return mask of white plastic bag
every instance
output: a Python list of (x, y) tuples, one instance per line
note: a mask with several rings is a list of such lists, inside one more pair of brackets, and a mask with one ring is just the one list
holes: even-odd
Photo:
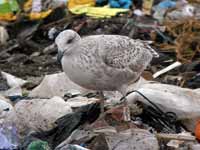
[[(197, 91), (199, 90), (194, 90), (180, 87), (172, 85), (156, 83), (148, 83), (141, 85), (141, 86), (138, 91), (142, 93), (144, 95), (152, 102), (158, 106), (159, 108), (165, 112), (173, 112), (177, 114), (178, 119), (183, 120), (183, 121), (188, 128), (193, 131), (195, 125), (197, 120), (200, 119), (200, 92)], [(129, 104), (131, 104), (137, 100), (141, 101), (149, 105), (152, 105), (137, 93), (132, 93), (127, 97)]]

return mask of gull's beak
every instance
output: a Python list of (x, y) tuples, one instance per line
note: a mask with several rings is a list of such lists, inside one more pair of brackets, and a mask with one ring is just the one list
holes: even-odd
[(61, 66), (61, 61), (64, 54), (64, 52), (59, 50), (58, 51), (57, 57), (57, 61)]

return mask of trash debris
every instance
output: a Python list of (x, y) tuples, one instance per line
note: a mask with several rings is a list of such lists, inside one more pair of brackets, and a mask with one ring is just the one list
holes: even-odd
[(71, 81), (70, 80), (65, 74), (66, 73), (57, 73), (59, 74), (46, 75), (40, 85), (31, 91), (29, 95), (31, 97), (49, 98), (52, 98), (54, 96), (59, 96), (63, 97), (68, 91), (69, 90), (74, 89), (80, 91), (80, 93), (83, 93), (88, 91), (88, 90), (81, 87), (77, 85)]
[(200, 148), (200, 144), (193, 144), (191, 147), (192, 150), (198, 150)]
[(4, 123), (4, 126), (0, 128), (0, 149), (15, 149), (19, 148), (18, 145), (19, 147), (18, 139), (17, 135), (16, 128), (12, 126), (7, 124), (6, 127)]
[(176, 62), (166, 68), (162, 70), (160, 70), (160, 71), (155, 73), (153, 76), (153, 78), (156, 78), (161, 75), (177, 67), (181, 65), (181, 63), (180, 62)]
[(13, 123), (15, 124), (17, 120), (16, 114), (14, 109), (12, 105), (9, 103), (1, 99), (0, 100), (0, 124)]
[(3, 93), (4, 96), (9, 97), (22, 96), (22, 89), (19, 87), (13, 87), (15, 88), (11, 88)]
[(69, 10), (74, 14), (86, 14), (87, 16), (91, 16), (97, 18), (109, 18), (113, 16), (117, 16), (115, 15), (122, 13), (127, 13), (128, 11), (128, 9), (112, 8), (108, 8), (104, 7), (100, 8), (99, 7), (83, 6), (79, 6), (81, 7), (76, 7)]
[(194, 132), (197, 139), (200, 140), (200, 123), (199, 119), (196, 123), (195, 128), (195, 132)]
[(0, 45), (5, 45), (7, 42), (9, 38), (9, 36), (7, 30), (2, 26), (0, 26)]
[[(199, 23), (196, 19), (187, 19), (175, 21), (167, 21), (167, 19), (165, 23), (166, 27), (166, 31), (170, 33), (175, 39), (175, 42), (168, 44), (164, 43), (160, 45), (160, 48), (163, 50), (169, 50), (167, 51), (173, 50), (176, 52), (177, 58), (180, 62), (189, 62), (193, 60), (199, 52), (198, 47), (199, 43), (197, 39), (198, 39), (198, 35)], [(195, 29), (195, 33), (194, 31)]]
[[(153, 150), (158, 150), (159, 148), (158, 142), (155, 136), (149, 132), (145, 130), (137, 129), (130, 129), (119, 133), (105, 133), (105, 139), (108, 146), (108, 150), (114, 149), (119, 150), (124, 149), (124, 148), (128, 150), (132, 150), (133, 149), (138, 150), (147, 149), (149, 148)], [(96, 149), (95, 146), (94, 149)]]
[(69, 149), (78, 150), (90, 150), (88, 149), (78, 145), (74, 145), (68, 144), (70, 145), (67, 145), (61, 148), (62, 149), (56, 149), (59, 150), (65, 150)]
[(120, 8), (129, 9), (131, 7), (132, 3), (132, 1), (130, 0), (109, 0), (109, 6), (112, 8)]
[[(146, 83), (148, 84), (143, 84), (139, 90), (138, 91), (150, 99), (154, 104), (159, 105), (159, 108), (163, 110), (165, 112), (172, 112), (176, 114), (179, 120), (183, 120), (181, 121), (186, 125), (188, 130), (193, 131), (194, 131), (194, 127), (196, 124), (196, 122), (199, 117), (199, 103), (200, 105), (199, 97), (199, 93), (194, 90), (189, 89), (171, 85), (156, 83)], [(130, 104), (137, 100), (141, 101), (147, 104), (147, 105), (151, 105), (151, 103), (150, 103), (144, 99), (141, 95), (136, 92), (135, 92), (131, 94), (127, 98)], [(191, 121), (190, 123), (188, 122)]]
[(80, 96), (76, 97), (67, 99), (67, 105), (68, 103), (70, 107), (73, 108), (79, 108), (83, 106), (99, 102), (99, 99), (91, 98), (84, 97)]
[[(40, 138), (41, 140), (45, 140), (52, 144), (53, 149), (56, 147), (65, 140), (71, 135), (73, 131), (82, 126), (89, 123), (90, 124), (96, 120), (99, 116), (100, 112), (100, 105), (98, 104), (89, 104), (91, 105), (84, 106), (80, 108), (75, 112), (67, 114), (56, 120), (56, 127), (51, 130), (50, 130), (43, 132), (38, 131), (38, 132), (34, 134), (34, 136)], [(86, 139), (88, 139), (87, 137)], [(68, 144), (70, 144), (69, 142)]]
[(159, 139), (160, 138), (171, 140), (175, 140), (186, 141), (195, 141), (196, 140), (194, 136), (193, 136), (189, 134), (188, 136), (188, 133), (173, 134), (166, 134), (160, 133), (156, 135)]
[(153, 7), (154, 0), (147, 0), (143, 2), (143, 12), (148, 15), (152, 14), (151, 13), (152, 5)]
[(31, 129), (35, 131), (46, 131), (52, 129), (54, 126), (55, 128), (55, 121), (59, 118), (67, 114), (72, 113), (72, 109), (71, 108), (62, 98), (58, 97), (54, 97), (50, 99), (41, 99), (23, 100), (19, 101), (15, 106), (16, 113), (23, 126), (29, 129)]
[(27, 149), (28, 150), (37, 150), (35, 149), (40, 150), (50, 150), (50, 149), (47, 142), (46, 142), (39, 140), (38, 141), (34, 141), (31, 143), (30, 144)]
[(177, 149), (178, 148), (181, 146), (179, 145), (184, 143), (184, 141), (172, 140), (169, 142), (168, 142), (167, 146), (173, 148)]
[(70, 9), (81, 6), (94, 6), (95, 4), (95, 0), (77, 0), (79, 1), (75, 0), (68, 0), (68, 4), (67, 5), (69, 9)]
[[(189, 149), (200, 150), (200, 130), (200, 51), (200, 0), (194, 0), (78, 0), (0, 0), (0, 127), (0, 149), (57, 150), (75, 149), (80, 150), (109, 150), (134, 149), (138, 150), (149, 149), (154, 150)], [(58, 48), (54, 41), (60, 32), (70, 29), (75, 31), (82, 37), (93, 35), (122, 35), (134, 39), (139, 39), (143, 41), (151, 41), (151, 47), (159, 53), (160, 58), (153, 58), (145, 71), (141, 73), (137, 84), (127, 83), (128, 89), (122, 94), (117, 91), (103, 91), (103, 97), (96, 91), (85, 89), (71, 81), (62, 70), (56, 59)], [(105, 99), (103, 109), (106, 111), (101, 111), (101, 99)], [(101, 83), (100, 79), (94, 78), (94, 83)], [(79, 45), (75, 45), (77, 50)]]
[(15, 12), (16, 12), (20, 9), (19, 8), (18, 4), (16, 0), (12, 0), (6, 1), (2, 0), (0, 4), (0, 22), (1, 20), (6, 21), (12, 21), (16, 19)]
[(175, 10), (167, 14), (167, 18), (168, 16), (169, 18), (174, 20), (185, 19), (188, 17), (193, 17), (194, 15), (195, 8), (191, 5), (187, 5), (185, 6), (181, 9), (179, 10)]
[(165, 14), (167, 11), (168, 10), (171, 8), (175, 8), (177, 4), (177, 3), (171, 0), (166, 0), (162, 1), (157, 5), (153, 7), (154, 12), (155, 11), (153, 15), (153, 17), (157, 19), (161, 22), (163, 22), (165, 15)]
[(4, 97), (4, 96), (0, 94), (0, 100), (2, 100), (11, 104), (13, 103), (8, 99)]
[(1, 74), (3, 78), (7, 80), (7, 84), (12, 88), (24, 86), (23, 85), (26, 83), (28, 82), (24, 80), (16, 77), (8, 73), (1, 71)]

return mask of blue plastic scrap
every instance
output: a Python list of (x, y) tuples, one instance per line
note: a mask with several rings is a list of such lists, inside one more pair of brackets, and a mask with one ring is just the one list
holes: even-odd
[(167, 9), (176, 7), (176, 2), (171, 0), (165, 0), (161, 2), (156, 6), (159, 7), (161, 9)]
[[(108, 5), (109, 4), (111, 8), (120, 8), (129, 9), (132, 5), (132, 0), (108, 0)], [(107, 0), (96, 0), (96, 2), (99, 6), (100, 5), (104, 3), (107, 2)]]
[(6, 150), (12, 150), (17, 148), (18, 147), (17, 138), (16, 128), (12, 126), (8, 126), (6, 127), (1, 127), (0, 130), (0, 149), (3, 150), (1, 149)]
[(120, 8), (129, 9), (130, 8), (132, 4), (132, 0), (109, 0), (109, 3), (110, 7), (115, 8)]

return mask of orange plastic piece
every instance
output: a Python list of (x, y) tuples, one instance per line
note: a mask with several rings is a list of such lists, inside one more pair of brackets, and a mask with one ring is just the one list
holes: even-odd
[(73, 8), (77, 6), (85, 5), (90, 6), (94, 6), (96, 2), (94, 1), (96, 0), (69, 0), (68, 3), (68, 7), (69, 9)]
[(6, 14), (1, 14), (0, 17), (0, 21), (12, 21), (16, 20), (16, 16), (14, 15), (12, 14), (14, 13), (4, 13)]
[(52, 12), (52, 10), (48, 10), (44, 12), (31, 12), (29, 16), (30, 18), (30, 20), (37, 20), (45, 18)]
[(195, 130), (195, 135), (198, 140), (200, 140), (200, 120), (199, 120), (196, 125)]

